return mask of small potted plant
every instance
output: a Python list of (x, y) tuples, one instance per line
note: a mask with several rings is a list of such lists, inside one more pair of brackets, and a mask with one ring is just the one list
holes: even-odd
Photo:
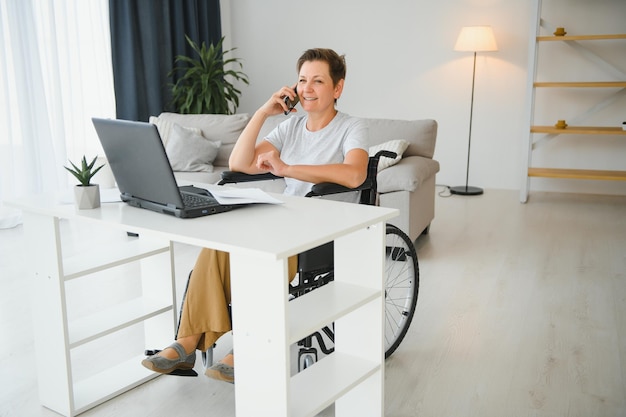
[(91, 209), (100, 207), (100, 193), (98, 184), (91, 184), (91, 179), (104, 165), (94, 168), (97, 159), (97, 155), (90, 163), (87, 163), (86, 157), (83, 156), (80, 168), (71, 161), (70, 160), (71, 168), (65, 166), (64, 168), (70, 172), (79, 182), (74, 189), (74, 194), (76, 206), (79, 209)]

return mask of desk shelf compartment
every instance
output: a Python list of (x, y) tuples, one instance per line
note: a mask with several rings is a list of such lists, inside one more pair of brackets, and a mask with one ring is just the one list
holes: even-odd
[(299, 417), (310, 417), (314, 416), (378, 371), (381, 365), (350, 355), (336, 352), (324, 358), (310, 367), (292, 377), (290, 388), (290, 402), (292, 407), (290, 416)]
[(150, 241), (145, 239), (135, 238), (131, 240), (121, 240), (115, 244), (115, 246), (108, 245), (104, 247), (93, 248), (88, 251), (63, 259), (63, 272), (64, 280), (68, 281), (77, 278), (143, 259), (162, 253), (166, 253), (170, 251), (169, 242)]
[[(308, 368), (294, 375), (290, 382), (290, 404), (293, 404), (290, 415), (300, 417), (313, 417), (377, 372), (381, 371), (381, 364), (348, 353), (335, 351)], [(289, 303), (289, 344), (294, 343), (325, 326), (366, 310), (365, 315), (380, 309), (381, 293), (375, 289), (334, 281), (324, 286), (295, 299)]]
[[(87, 410), (123, 392), (159, 375), (141, 366), (141, 361), (144, 357), (144, 329), (145, 323), (142, 322), (99, 338), (89, 343), (71, 349), (72, 379), (74, 406), (76, 414)], [(171, 317), (167, 312), (149, 319), (145, 322), (158, 321), (162, 325), (171, 324)], [(163, 337), (162, 343), (168, 343), (171, 336), (170, 332), (167, 337)]]
[(380, 297), (379, 293), (372, 289), (335, 281), (295, 299), (289, 303), (289, 343), (293, 344), (350, 312)]
[(79, 381), (74, 384), (74, 415), (82, 413), (118, 395), (159, 376), (159, 375), (143, 367), (140, 363), (145, 356), (141, 355), (118, 364), (85, 380)]
[[(140, 368), (141, 354), (146, 346), (162, 346), (170, 341), (176, 326), (176, 302), (172, 243), (161, 239), (149, 239), (146, 235), (131, 239), (124, 233), (79, 234), (68, 238), (61, 235), (66, 231), (65, 222), (62, 218), (25, 212), (25, 235), (38, 261), (30, 265), (34, 281), (32, 301), (36, 344), (46, 348), (36, 350), (40, 400), (43, 405), (65, 416), (74, 416), (154, 377), (153, 373)], [(130, 332), (135, 326), (141, 329), (135, 335), (141, 339), (131, 353), (127, 351), (121, 363), (106, 364), (109, 369), (98, 369), (88, 361), (75, 360), (82, 352), (100, 348), (110, 340), (120, 339), (123, 332)], [(64, 256), (64, 250), (70, 251), (76, 252), (70, 257)], [(101, 357), (105, 352), (101, 355), (93, 354), (90, 358)], [(58, 359), (50, 362), (50, 356)], [(105, 237), (103, 242), (94, 242)]]
[(106, 309), (68, 323), (69, 345), (71, 349), (122, 329), (147, 320), (160, 314), (172, 311), (173, 307), (172, 303), (164, 303), (161, 301), (149, 299), (145, 297), (139, 297), (121, 304), (114, 305)]

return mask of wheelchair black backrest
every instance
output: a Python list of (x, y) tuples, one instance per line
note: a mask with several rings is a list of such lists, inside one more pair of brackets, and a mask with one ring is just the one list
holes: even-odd
[[(346, 192), (351, 192), (357, 190), (361, 191), (360, 204), (376, 205), (378, 164), (380, 157), (396, 158), (397, 154), (390, 151), (379, 151), (377, 154), (369, 158), (367, 177), (363, 184), (357, 188), (353, 189), (332, 183), (323, 183), (314, 185), (306, 197), (321, 196)], [(315, 274), (323, 271), (332, 270), (334, 263), (334, 247), (333, 242), (330, 242), (309, 250), (298, 255), (298, 268), (301, 275), (305, 272)]]

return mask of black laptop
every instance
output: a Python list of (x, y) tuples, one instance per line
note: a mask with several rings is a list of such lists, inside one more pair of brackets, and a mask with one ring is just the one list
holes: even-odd
[(241, 205), (221, 205), (207, 190), (190, 186), (178, 187), (162, 141), (155, 125), (149, 123), (123, 120), (91, 118), (96, 130), (121, 194), (121, 199), (129, 205), (183, 218), (190, 218), (204, 216), (232, 210)]

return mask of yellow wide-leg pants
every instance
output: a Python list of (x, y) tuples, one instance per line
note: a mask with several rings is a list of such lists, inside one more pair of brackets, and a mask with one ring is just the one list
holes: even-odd
[[(193, 335), (201, 335), (197, 348), (203, 351), (209, 348), (224, 334), (231, 330), (231, 322), (228, 309), (231, 301), (230, 270), (230, 260), (229, 253), (212, 249), (203, 248), (199, 254), (189, 280), (186, 294), (181, 314), (177, 337), (180, 338)], [(297, 271), (297, 256), (293, 256), (288, 259), (289, 276), (292, 280)], [(245, 279), (256, 279), (253, 276)]]

